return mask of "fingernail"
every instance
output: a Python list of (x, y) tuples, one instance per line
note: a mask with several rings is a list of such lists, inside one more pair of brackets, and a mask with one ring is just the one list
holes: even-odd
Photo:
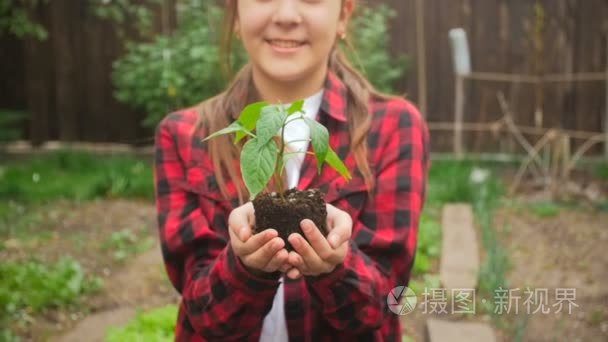
[(239, 234), (239, 238), (242, 240), (244, 240), (246, 236), (246, 231), (247, 227), (245, 226), (244, 226), (240, 229)]
[(291, 241), (291, 243), (294, 248), (298, 248), (299, 247), (301, 243), (299, 238), (292, 238)]
[(310, 232), (312, 228), (310, 224), (311, 223), (306, 220), (303, 220), (301, 223), (301, 227), (303, 231), (307, 233)]

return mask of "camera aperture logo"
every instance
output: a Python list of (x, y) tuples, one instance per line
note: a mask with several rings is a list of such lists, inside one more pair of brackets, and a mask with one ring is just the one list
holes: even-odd
[(390, 310), (394, 313), (400, 315), (406, 315), (412, 312), (415, 308), (417, 303), (417, 299), (416, 295), (413, 290), (407, 287), (403, 286), (398, 286), (391, 290), (387, 297), (387, 303)]

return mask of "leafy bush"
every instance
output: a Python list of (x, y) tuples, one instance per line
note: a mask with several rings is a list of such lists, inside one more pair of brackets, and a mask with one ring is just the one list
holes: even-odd
[(46, 30), (41, 24), (34, 21), (29, 14), (28, 6), (34, 8), (40, 4), (46, 3), (49, 0), (4, 0), (0, 2), (0, 34), (11, 34), (21, 39), (32, 37), (43, 41), (48, 36), (48, 32)]
[(350, 49), (346, 48), (347, 55), (357, 68), (362, 71), (367, 78), (378, 90), (389, 93), (396, 93), (395, 82), (405, 75), (409, 67), (409, 60), (406, 55), (400, 55), (395, 58), (392, 57), (389, 52), (390, 45), (389, 20), (396, 16), (396, 12), (391, 8), (384, 4), (372, 7), (360, 7), (356, 13), (351, 24), (353, 31), (352, 38), (354, 47), (354, 51)]
[[(183, 0), (178, 3), (180, 26), (171, 37), (159, 36), (150, 42), (128, 44), (126, 54), (114, 63), (112, 77), (116, 88), (115, 96), (119, 101), (146, 112), (147, 116), (143, 124), (153, 128), (167, 112), (180, 108), (193, 105), (222, 91), (226, 84), (220, 68), (219, 53), (219, 34), (217, 30), (221, 25), (220, 21), (223, 16), (223, 10), (208, 0)], [(361, 8), (360, 14), (352, 21), (354, 44), (359, 52), (355, 55), (352, 51), (347, 52), (357, 67), (361, 68), (375, 86), (384, 91), (394, 92), (394, 82), (404, 75), (406, 67), (405, 57), (392, 59), (388, 51), (388, 20), (395, 12), (384, 6), (379, 6), (372, 9)], [(235, 69), (241, 67), (246, 59), (243, 49), (237, 46), (233, 52)]]
[(106, 342), (138, 341), (155, 342), (169, 342), (174, 340), (174, 333), (178, 310), (175, 305), (169, 305), (164, 307), (152, 310), (145, 313), (138, 313), (135, 319), (131, 321), (123, 328), (111, 328), (106, 335)]
[[(220, 70), (218, 35), (212, 28), (219, 27), (222, 13), (220, 8), (210, 4), (203, 6), (207, 1), (190, 1), (186, 3), (189, 7), (188, 14), (184, 17), (180, 27), (171, 37), (159, 36), (151, 43), (130, 43), (127, 47), (127, 53), (114, 63), (112, 77), (116, 88), (115, 97), (121, 102), (146, 111), (147, 115), (144, 125), (152, 127), (168, 112), (178, 108), (192, 105), (216, 94), (224, 88), (225, 82)], [(197, 15), (197, 20), (192, 16)]]

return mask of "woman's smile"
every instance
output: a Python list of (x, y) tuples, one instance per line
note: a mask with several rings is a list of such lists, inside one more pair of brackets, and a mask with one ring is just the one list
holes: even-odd
[(292, 54), (297, 52), (306, 45), (305, 41), (294, 40), (272, 39), (266, 39), (265, 41), (269, 44), (273, 51), (282, 54)]

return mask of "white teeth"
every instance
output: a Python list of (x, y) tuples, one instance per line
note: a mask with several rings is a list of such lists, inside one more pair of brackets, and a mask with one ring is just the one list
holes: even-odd
[(283, 48), (292, 48), (297, 47), (301, 45), (299, 42), (295, 41), (289, 41), (277, 40), (273, 40), (271, 41), (270, 41), (272, 45)]

